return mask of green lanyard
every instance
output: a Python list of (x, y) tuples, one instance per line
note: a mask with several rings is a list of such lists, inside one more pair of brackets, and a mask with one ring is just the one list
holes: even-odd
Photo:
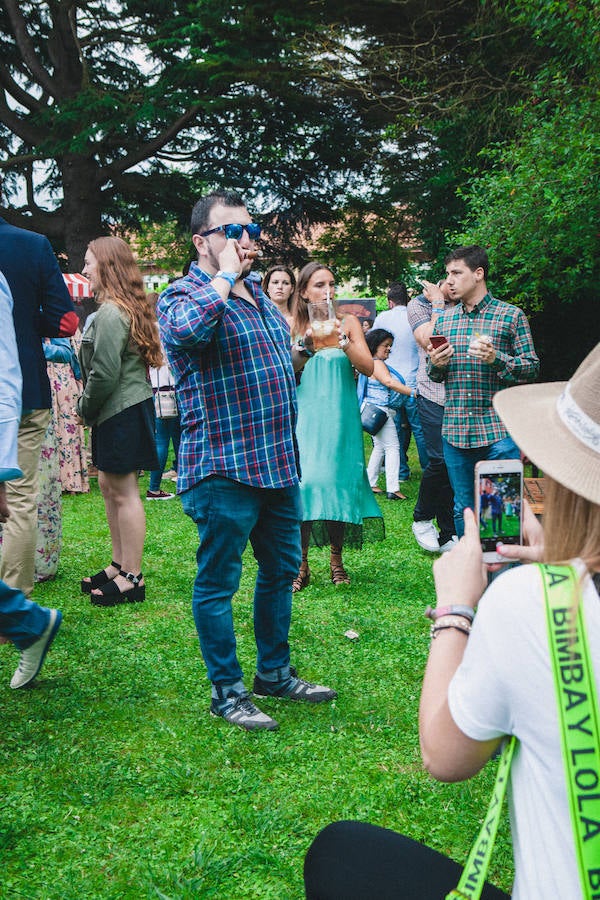
[(578, 577), (572, 566), (541, 565), (551, 658), (558, 703), (561, 742), (570, 811), (583, 900), (600, 900), (600, 715), (591, 659), (584, 621), (582, 605), (574, 602), (579, 592)]
[[(571, 818), (574, 830), (575, 848), (582, 888), (582, 900), (600, 900), (600, 715), (581, 603), (576, 606), (574, 602), (578, 592), (578, 578), (572, 566), (540, 565), (544, 590), (550, 654), (557, 694), (561, 740)], [(513, 735), (505, 746), (501, 756), (492, 797), (485, 820), (474, 844), (457, 888), (447, 895), (446, 900), (480, 900), (498, 827), (516, 740)]]
[(503, 802), (506, 792), (510, 768), (517, 741), (513, 735), (505, 744), (500, 759), (491, 800), (482, 826), (478, 836), (474, 843), (457, 887), (446, 896), (446, 900), (479, 900), (484, 886), (500, 820)]

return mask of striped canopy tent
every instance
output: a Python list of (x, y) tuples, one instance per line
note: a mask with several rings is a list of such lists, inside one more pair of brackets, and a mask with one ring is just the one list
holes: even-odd
[(70, 294), (73, 300), (79, 301), (83, 298), (90, 298), (93, 296), (89, 280), (81, 274), (67, 274), (63, 273), (63, 277), (65, 281)]

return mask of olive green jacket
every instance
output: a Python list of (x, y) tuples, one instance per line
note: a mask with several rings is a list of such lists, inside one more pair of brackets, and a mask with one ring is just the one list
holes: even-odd
[(148, 379), (146, 367), (139, 353), (130, 340), (130, 322), (126, 314), (111, 302), (103, 302), (96, 313), (88, 319), (82, 338), (79, 359), (83, 375), (84, 389), (77, 406), (78, 412), (87, 425), (96, 426), (127, 408), (152, 397), (152, 389)]

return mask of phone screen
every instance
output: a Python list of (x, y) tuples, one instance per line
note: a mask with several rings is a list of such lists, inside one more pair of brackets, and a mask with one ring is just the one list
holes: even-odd
[(486, 472), (479, 473), (478, 496), (480, 538), (483, 552), (494, 552), (498, 542), (509, 544), (521, 544), (522, 472), (504, 472), (500, 473)]
[(431, 335), (430, 340), (431, 343), (434, 348), (438, 348), (448, 340), (442, 335)]

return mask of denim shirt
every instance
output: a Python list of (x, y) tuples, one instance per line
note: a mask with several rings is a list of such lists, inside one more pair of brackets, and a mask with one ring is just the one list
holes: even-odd
[(9, 286), (4, 276), (0, 272), (0, 320), (2, 324), (0, 331), (0, 371), (2, 375), (0, 379), (0, 482), (22, 477), (17, 458), (17, 438), (21, 413), (22, 381), (13, 318), (13, 301)]

